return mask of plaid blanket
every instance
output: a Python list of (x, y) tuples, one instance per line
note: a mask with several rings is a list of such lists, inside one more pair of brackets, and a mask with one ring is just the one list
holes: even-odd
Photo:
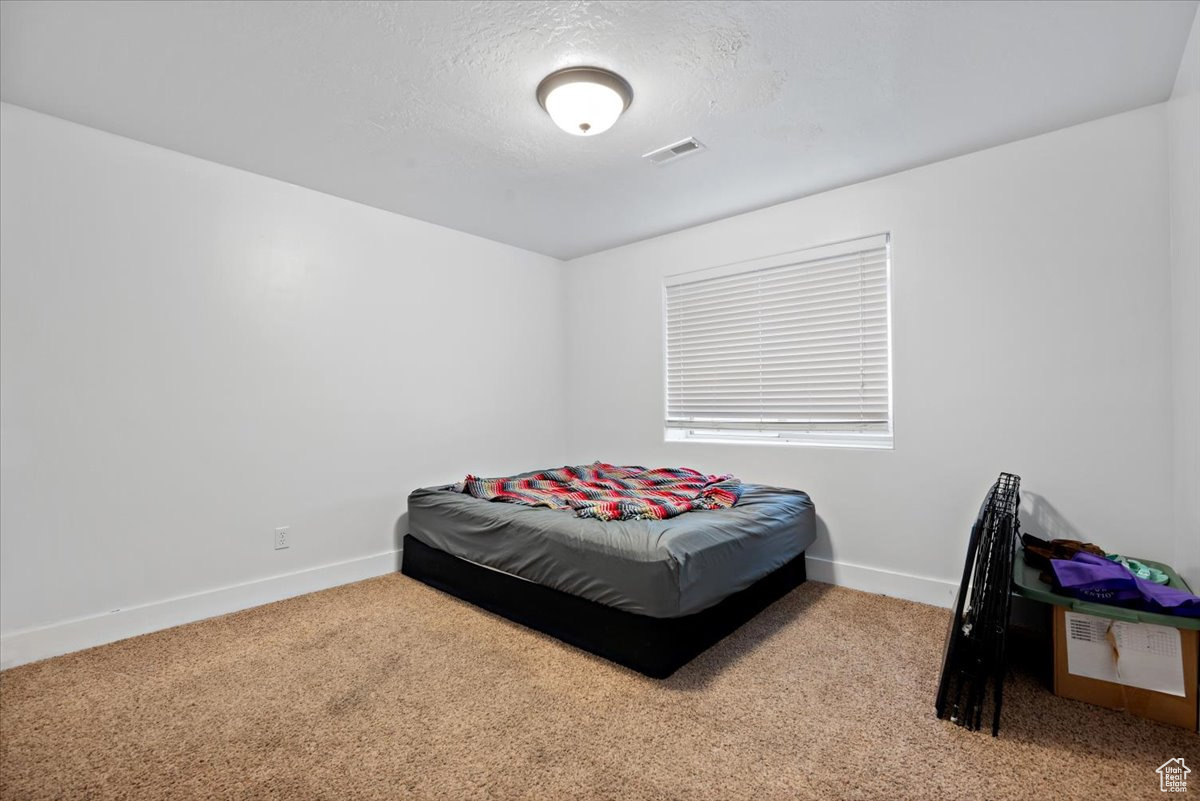
[(742, 483), (731, 475), (712, 476), (686, 468), (662, 468), (651, 470), (638, 466), (616, 466), (597, 462), (591, 465), (569, 466), (525, 476), (485, 479), (470, 475), (466, 477), (462, 491), (480, 499), (556, 509), (572, 509), (578, 517), (604, 520), (665, 519), (693, 510), (729, 508), (736, 504), (742, 493)]

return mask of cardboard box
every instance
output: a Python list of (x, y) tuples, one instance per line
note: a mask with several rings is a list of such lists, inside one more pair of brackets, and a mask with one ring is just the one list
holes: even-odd
[[(1054, 691), (1057, 695), (1131, 713), (1138, 716), (1195, 731), (1198, 727), (1198, 701), (1197, 682), (1200, 663), (1200, 631), (1168, 628), (1147, 623), (1123, 621), (1078, 614), (1062, 606), (1053, 606), (1054, 663)], [(1128, 669), (1123, 672), (1117, 667), (1123, 660)], [(1171, 690), (1166, 692), (1146, 687), (1156, 686)], [(1111, 673), (1110, 680), (1094, 677)]]

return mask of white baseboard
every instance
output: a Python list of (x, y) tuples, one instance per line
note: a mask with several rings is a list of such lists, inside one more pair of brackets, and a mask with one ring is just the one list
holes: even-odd
[(0, 669), (7, 668), (147, 633), (393, 572), (398, 569), (398, 551), (392, 550), (376, 554), (243, 583), (48, 625), (13, 631), (0, 635)]
[(871, 593), (915, 601), (945, 608), (952, 607), (958, 586), (953, 582), (865, 566), (808, 556), (806, 560), (807, 577), (812, 580), (846, 587)]
[[(212, 590), (0, 635), (0, 669), (11, 667), (304, 594), (397, 571), (399, 550), (386, 552)], [(952, 606), (957, 585), (947, 581), (809, 556), (806, 560), (807, 576), (812, 580), (943, 607)]]

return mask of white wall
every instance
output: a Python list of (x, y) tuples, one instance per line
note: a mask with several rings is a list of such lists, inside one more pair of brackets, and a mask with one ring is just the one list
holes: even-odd
[(1168, 131), (1170, 164), (1172, 341), (1174, 386), (1173, 391), (1175, 431), (1174, 446), (1176, 541), (1175, 563), (1196, 592), (1200, 592), (1200, 16), (1199, 12), (1194, 20), (1168, 108)]
[[(409, 489), (475, 471), (495, 474), (546, 464), (599, 459), (731, 470), (748, 480), (801, 487), (814, 494), (823, 527), (809, 567), (812, 577), (936, 603), (948, 603), (957, 582), (968, 527), (984, 491), (1001, 469), (1024, 475), (1027, 528), (1084, 536), (1111, 548), (1179, 563), (1197, 577), (1197, 456), (1200, 158), (1199, 154), (1195, 28), (1173, 101), (575, 260), (565, 269), (555, 260), (0, 104), (0, 402), (3, 446), (0, 470), (0, 661), (4, 666), (395, 569), (396, 523)], [(663, 276), (885, 230), (893, 233), (896, 448), (891, 452), (662, 442), (661, 289)], [(505, 337), (532, 339), (543, 349), (535, 361), (495, 353)], [(292, 548), (272, 550), (272, 528), (290, 524)]]
[[(3, 178), (0, 200), (0, 397), (3, 449), (0, 531), (0, 631), (5, 665), (395, 569), (395, 525), (411, 488), (459, 478), (466, 472), (501, 473), (559, 461), (565, 443), (560, 261), (5, 105), (0, 108)], [(511, 339), (537, 342), (538, 358), (513, 358), (503, 345)], [(273, 527), (291, 525), (291, 549), (273, 550)]]
[[(961, 573), (967, 532), (985, 492), (1001, 470), (1023, 475), (1027, 527), (1079, 534), (1118, 551), (1169, 561), (1173, 556), (1172, 521), (1166, 109), (1158, 105), (585, 257), (568, 262), (569, 344), (570, 460), (604, 459), (624, 462), (685, 465), (734, 473), (748, 480), (809, 490), (825, 527), (810, 553), (810, 576), (947, 605)], [(661, 280), (662, 276), (884, 231), (893, 233), (895, 451), (825, 449), (801, 446), (665, 443), (662, 428)]]

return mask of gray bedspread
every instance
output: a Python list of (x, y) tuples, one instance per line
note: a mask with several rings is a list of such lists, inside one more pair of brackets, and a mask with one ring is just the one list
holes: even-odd
[(415, 490), (409, 497), (409, 533), (426, 544), (478, 564), (633, 613), (663, 618), (677, 617), (702, 611), (777, 569), (807, 549), (815, 537), (815, 512), (808, 495), (797, 490), (747, 484), (740, 502), (733, 508), (690, 512), (665, 520), (603, 521), (577, 518), (569, 511), (528, 507), (479, 499), (442, 487)]

